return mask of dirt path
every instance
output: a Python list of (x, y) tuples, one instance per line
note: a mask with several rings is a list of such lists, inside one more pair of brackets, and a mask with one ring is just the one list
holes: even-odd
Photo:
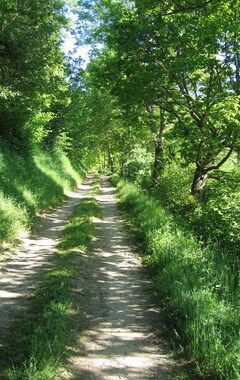
[(75, 290), (77, 304), (81, 305), (78, 320), (72, 336), (72, 344), (69, 348), (67, 363), (59, 379), (78, 379), (87, 380), (94, 379), (101, 380), (160, 379), (164, 380), (178, 378), (173, 375), (180, 367), (170, 359), (167, 353), (167, 347), (160, 340), (157, 334), (161, 326), (161, 311), (151, 302), (151, 293), (149, 281), (137, 257), (131, 249), (128, 238), (124, 230), (123, 223), (115, 204), (114, 193), (106, 178), (102, 177), (102, 194), (96, 197), (102, 209), (102, 219), (95, 219), (96, 239), (92, 251), (80, 259), (82, 269)]
[[(130, 247), (130, 243), (126, 234), (115, 203), (114, 191), (104, 176), (102, 182), (102, 193), (97, 198), (102, 210), (102, 219), (94, 219), (96, 238), (91, 252), (79, 258), (81, 270), (75, 289), (76, 313), (73, 326), (71, 347), (67, 350), (66, 364), (56, 379), (63, 380), (88, 380), (92, 379), (103, 380), (160, 379), (164, 380), (177, 379), (174, 375), (175, 371), (181, 368), (168, 357), (167, 348), (156, 334), (161, 327), (161, 312), (151, 300), (151, 292), (149, 280), (141, 266), (139, 260)], [(74, 208), (82, 198), (90, 196), (86, 193), (90, 189), (91, 177), (77, 191), (72, 193), (66, 203), (53, 213), (41, 217), (30, 237), (24, 240), (14, 253), (9, 253), (9, 259), (5, 262), (0, 263), (0, 344), (2, 347), (8, 331), (19, 311), (27, 307), (27, 296), (38, 280), (40, 275), (51, 266), (51, 258), (54, 252), (61, 233), (70, 217)]]
[(53, 213), (49, 214), (45, 214), (39, 217), (34, 229), (30, 237), (23, 239), (21, 244), (14, 251), (7, 254), (8, 258), (5, 262), (0, 262), (0, 346), (3, 346), (6, 335), (18, 312), (23, 311), (27, 303), (27, 296), (36, 283), (42, 271), (48, 269), (51, 264), (50, 259), (55, 250), (59, 237), (71, 215), (74, 208), (79, 202), (89, 185), (80, 185), (77, 191), (70, 193), (67, 201)]

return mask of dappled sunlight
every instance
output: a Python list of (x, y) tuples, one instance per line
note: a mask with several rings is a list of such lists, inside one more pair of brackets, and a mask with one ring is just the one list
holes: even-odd
[(20, 293), (16, 293), (5, 290), (6, 291), (2, 291), (1, 293), (1, 297), (4, 299), (5, 298), (13, 298), (20, 297), (21, 295)]
[[(102, 219), (93, 218), (96, 239), (94, 243), (93, 251), (83, 257), (83, 268), (79, 282), (79, 290), (76, 289), (81, 305), (81, 321), (79, 325), (79, 335), (75, 337), (76, 343), (69, 350), (68, 366), (77, 378), (86, 380), (95, 379), (111, 380), (120, 379), (148, 379), (153, 378), (170, 379), (174, 366), (168, 355), (160, 347), (159, 339), (154, 332), (159, 328), (160, 311), (150, 299), (149, 280), (140, 265), (140, 260), (132, 251), (119, 214), (116, 208), (113, 189), (104, 181), (102, 188), (102, 194), (96, 197), (102, 209)], [(79, 349), (75, 350), (76, 345)]]
[[(104, 199), (104, 195), (107, 194), (115, 194), (113, 193), (117, 190), (113, 187), (110, 186), (106, 187), (101, 187), (102, 195), (101, 197), (103, 201)], [(114, 202), (114, 200), (111, 201)]]
[[(71, 347), (66, 347), (67, 362), (65, 366), (70, 368), (71, 375), (80, 380), (148, 379), (153, 378), (170, 379), (175, 366), (165, 351), (160, 348), (159, 338), (155, 333), (159, 328), (160, 311), (150, 298), (149, 280), (141, 266), (139, 260), (130, 247), (129, 240), (116, 207), (112, 189), (104, 185), (102, 195), (90, 197), (89, 193), (91, 178), (83, 185), (79, 186), (78, 191), (71, 194), (69, 200), (59, 209), (50, 214), (44, 214), (39, 216), (35, 227), (30, 237), (24, 239), (18, 248), (18, 252), (10, 255), (8, 265), (1, 268), (2, 275), (0, 279), (0, 313), (5, 322), (1, 324), (1, 336), (0, 347), (4, 347), (6, 334), (10, 325), (14, 322), (17, 312), (26, 310), (28, 303), (27, 295), (35, 288), (44, 271), (48, 271), (49, 281), (51, 277), (57, 275), (61, 280), (71, 276), (67, 268), (60, 268), (54, 273), (54, 254), (57, 249), (64, 249), (64, 239), (68, 240), (67, 248), (79, 249), (79, 245), (84, 234), (77, 237), (79, 230), (86, 228), (86, 222), (77, 216), (75, 220), (76, 224), (65, 226), (71, 215), (75, 206), (80, 202), (81, 209), (93, 222), (95, 234), (90, 252), (79, 255), (73, 266), (79, 275), (74, 280), (73, 296), (77, 299), (69, 315), (69, 322), (73, 324), (71, 339)], [(97, 201), (100, 205), (102, 218), (93, 216)], [(58, 303), (57, 313), (65, 312)], [(61, 246), (59, 238), (65, 227)], [(59, 380), (67, 379), (59, 375)]]
[(39, 215), (36, 223), (30, 236), (23, 239), (20, 245), (16, 248), (14, 252), (9, 252), (7, 262), (0, 264), (0, 270), (1, 274), (0, 281), (0, 313), (1, 317), (0, 332), (0, 344), (2, 345), (2, 340), (7, 333), (7, 329), (14, 320), (16, 314), (23, 309), (26, 303), (26, 296), (36, 284), (42, 273), (52, 267), (52, 259), (59, 241), (60, 235), (63, 231), (74, 209), (81, 199), (85, 198), (85, 193), (80, 185), (77, 191), (72, 192), (66, 203), (50, 214), (45, 214)]
[(79, 189), (84, 190), (82, 191), (87, 191), (91, 189), (91, 186), (86, 184), (81, 184), (80, 186), (79, 184)]

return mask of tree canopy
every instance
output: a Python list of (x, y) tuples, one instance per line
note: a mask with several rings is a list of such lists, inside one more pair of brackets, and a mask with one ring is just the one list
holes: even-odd
[[(96, 2), (80, 2), (88, 19), (88, 25), (92, 43), (96, 45), (101, 43), (103, 47), (99, 50), (89, 66), (88, 73), (93, 79), (97, 87), (107, 88), (113, 96), (117, 97), (122, 107), (134, 110), (144, 107), (160, 107), (160, 120), (164, 115), (168, 122), (164, 129), (171, 129), (171, 138), (178, 138), (181, 154), (187, 162), (195, 164), (195, 172), (192, 183), (191, 193), (201, 201), (205, 190), (206, 182), (210, 172), (218, 170), (239, 147), (239, 24), (239, 3), (233, 0), (223, 2), (218, 0), (202, 1), (168, 1), (163, 3), (142, 1), (103, 1)], [(158, 139), (164, 127), (158, 133)]]
[(61, 31), (63, 27), (67, 27), (67, 20), (64, 14), (65, 1), (59, 0), (53, 0), (45, 2), (23, 0), (15, 1), (10, 0), (6, 1), (1, 0), (0, 5), (0, 65), (1, 69), (0, 84), (0, 118), (1, 136), (21, 146), (28, 144), (28, 140), (41, 140), (44, 135), (44, 126), (52, 117), (51, 105), (60, 86), (64, 86), (63, 80), (64, 56), (60, 48), (61, 42)]

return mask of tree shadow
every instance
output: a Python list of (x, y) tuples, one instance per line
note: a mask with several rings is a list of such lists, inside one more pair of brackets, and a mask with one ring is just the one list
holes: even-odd
[(0, 346), (3, 347), (7, 345), (5, 338), (9, 332), (9, 328), (16, 318), (20, 311), (24, 310), (28, 303), (27, 294), (36, 287), (36, 285), (43, 273), (51, 268), (54, 263), (53, 260), (57, 245), (61, 234), (74, 209), (82, 198), (82, 191), (78, 190), (59, 208), (50, 214), (45, 214), (38, 217), (38, 223), (34, 225), (32, 233), (29, 237), (22, 240), (21, 244), (15, 249), (17, 252), (8, 252), (8, 260), (1, 268), (1, 272), (0, 313), (1, 317), (0, 332)]
[(80, 311), (72, 319), (74, 333), (70, 337), (71, 347), (67, 349), (66, 358), (66, 367), (75, 379), (93, 379), (168, 379), (172, 378), (174, 371), (183, 367), (169, 358), (169, 345), (160, 338), (159, 333), (163, 325), (163, 317), (162, 312), (151, 292), (151, 284), (148, 274), (139, 264), (139, 260), (129, 247), (130, 242), (121, 224), (118, 212), (113, 197), (113, 190), (104, 180), (102, 196), (97, 197), (102, 207), (103, 218), (95, 220), (95, 241), (92, 251), (80, 258), (81, 273), (76, 283), (75, 292), (75, 304), (80, 306)]

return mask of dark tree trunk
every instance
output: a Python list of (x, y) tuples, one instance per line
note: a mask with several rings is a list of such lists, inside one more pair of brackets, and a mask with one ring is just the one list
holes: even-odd
[(159, 134), (156, 136), (154, 140), (155, 144), (155, 151), (153, 168), (152, 179), (154, 185), (156, 184), (160, 174), (162, 167), (163, 169), (164, 159), (164, 139), (165, 125), (164, 110), (160, 107), (159, 106), (160, 116), (160, 123)]
[(164, 138), (158, 135), (155, 139), (155, 152), (153, 168), (153, 172), (152, 176), (153, 182), (155, 185), (157, 181), (160, 173), (163, 166), (164, 154), (163, 155), (164, 145)]
[(103, 168), (105, 172), (106, 166), (106, 155), (104, 151), (103, 165)]
[(205, 189), (206, 191), (206, 182), (208, 177), (208, 173), (206, 169), (201, 167), (202, 166), (197, 165), (194, 176), (191, 188), (191, 195), (192, 195), (200, 202), (202, 202), (204, 197)]
[(121, 176), (123, 177), (124, 176), (125, 162), (125, 155), (123, 151), (121, 154)]
[(112, 173), (114, 172), (114, 159), (111, 151), (109, 147), (108, 149), (108, 154), (109, 168)]

